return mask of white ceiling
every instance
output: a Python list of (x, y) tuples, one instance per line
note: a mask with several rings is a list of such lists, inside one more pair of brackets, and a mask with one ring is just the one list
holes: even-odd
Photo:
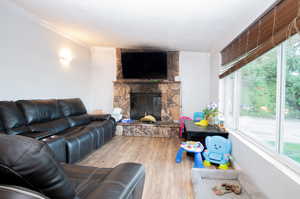
[(91, 46), (104, 46), (128, 48), (136, 47), (151, 48), (157, 48), (177, 50), (186, 50), (207, 52), (220, 50), (224, 47), (259, 16), (273, 4), (277, 0), (11, 0), (21, 7), (48, 23), (59, 31), (64, 33)]

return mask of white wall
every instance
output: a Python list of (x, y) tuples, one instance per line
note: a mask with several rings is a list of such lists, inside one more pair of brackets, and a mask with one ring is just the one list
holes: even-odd
[(193, 117), (193, 113), (198, 111), (202, 111), (203, 108), (211, 102), (211, 96), (210, 98), (211, 90), (211, 82), (212, 84), (210, 65), (210, 54), (208, 53), (181, 51), (179, 56), (180, 68), (180, 75), (182, 83), (182, 115)]
[(219, 68), (221, 64), (221, 57), (220, 53), (216, 52), (215, 54), (214, 52), (210, 54), (210, 91), (210, 101), (213, 102), (219, 102)]
[[(88, 107), (89, 111), (100, 109), (108, 112), (112, 111), (113, 91), (113, 85), (116, 75), (116, 64), (115, 49), (96, 47), (92, 49), (92, 55), (89, 49), (82, 46), (38, 24), (36, 19), (22, 9), (15, 6), (13, 3), (4, 0), (0, 2), (0, 22), (1, 26), (0, 37), (0, 71), (1, 75), (0, 82), (1, 87), (0, 100), (8, 100), (48, 98), (59, 98), (80, 97)], [(192, 116), (193, 111), (199, 111), (210, 102), (210, 86), (211, 82), (210, 73), (210, 57), (208, 53), (188, 52), (180, 52), (180, 65), (183, 94), (182, 92), (183, 113)], [(61, 48), (70, 48), (74, 56), (74, 58), (69, 67), (64, 67), (59, 61), (58, 53)]]
[[(82, 98), (86, 105), (91, 108), (89, 102), (90, 68), (90, 50), (75, 43), (43, 27), (33, 20), (31, 15), (29, 15), (21, 9), (16, 7), (12, 3), (5, 0), (1, 0), (0, 5), (0, 22), (1, 26), (0, 37), (0, 100), (7, 100), (47, 98), (59, 98), (78, 97)], [(70, 48), (74, 56), (74, 59), (69, 67), (64, 67), (60, 64), (58, 55), (59, 51), (62, 47)]]
[(269, 199), (294, 199), (299, 198), (300, 190), (300, 183), (299, 181), (300, 177), (295, 174), (291, 174), (291, 176), (298, 178), (298, 182), (295, 180), (289, 177), (278, 168), (273, 165), (276, 164), (280, 164), (273, 160), (276, 163), (272, 163), (271, 164), (272, 160), (271, 156), (268, 161), (265, 157), (268, 157), (268, 155), (264, 154), (261, 150), (256, 148), (247, 141), (238, 136), (232, 135), (230, 136), (233, 146), (233, 150), (232, 154), (235, 161), (238, 165), (251, 179), (260, 189)]
[(91, 98), (92, 108), (102, 110), (106, 112), (111, 112), (113, 105), (113, 82), (116, 78), (116, 51), (114, 48), (110, 48), (94, 47), (92, 50), (92, 79), (91, 94)]

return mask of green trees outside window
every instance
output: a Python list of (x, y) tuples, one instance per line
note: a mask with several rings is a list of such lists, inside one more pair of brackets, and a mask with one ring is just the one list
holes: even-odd
[(274, 143), (276, 139), (276, 104), (277, 60), (277, 48), (273, 49), (247, 65), (240, 70), (240, 106), (239, 129), (255, 139), (273, 149), (276, 149)]
[[(234, 74), (225, 78), (224, 94), (226, 98), (224, 100), (225, 124), (229, 122), (237, 121), (237, 129), (249, 136), (261, 144), (291, 160), (300, 163), (300, 35), (297, 34), (245, 66)], [(238, 111), (234, 118), (234, 109)], [(232, 80), (237, 77), (237, 81)], [(232, 103), (227, 101), (232, 99)], [(233, 91), (237, 92), (236, 96)], [(238, 84), (233, 84), (234, 81)]]

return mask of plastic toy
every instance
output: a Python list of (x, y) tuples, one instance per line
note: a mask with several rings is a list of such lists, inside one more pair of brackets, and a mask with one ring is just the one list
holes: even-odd
[(194, 123), (198, 126), (205, 127), (207, 127), (209, 124), (207, 120), (202, 120), (199, 122)]
[(219, 169), (227, 170), (230, 162), (229, 161), (232, 146), (230, 140), (224, 138), (220, 136), (210, 136), (206, 137), (205, 142), (207, 148), (203, 153), (204, 159), (205, 157), (204, 166), (208, 167), (211, 166), (211, 163), (219, 164)]
[(204, 119), (204, 113), (202, 112), (195, 112), (194, 115), (193, 120), (196, 122), (198, 122)]
[(155, 117), (151, 115), (147, 115), (143, 117), (139, 120), (142, 122), (144, 122), (155, 123), (156, 121)]
[(133, 123), (134, 121), (130, 119), (122, 119), (121, 122), (124, 123)]
[(111, 114), (111, 115), (117, 122), (121, 120), (122, 118), (122, 109), (120, 108), (114, 108), (112, 113)]
[(188, 141), (186, 142), (182, 142), (176, 156), (176, 163), (180, 163), (182, 160), (183, 153), (184, 151), (192, 153), (194, 153), (194, 168), (204, 168), (202, 161), (201, 152), (202, 152), (204, 148), (202, 144), (199, 142)]

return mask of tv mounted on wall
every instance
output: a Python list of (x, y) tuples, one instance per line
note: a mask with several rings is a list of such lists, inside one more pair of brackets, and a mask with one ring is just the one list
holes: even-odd
[(123, 78), (126, 79), (167, 79), (167, 53), (165, 52), (123, 52), (121, 55), (122, 68), (123, 74)]

